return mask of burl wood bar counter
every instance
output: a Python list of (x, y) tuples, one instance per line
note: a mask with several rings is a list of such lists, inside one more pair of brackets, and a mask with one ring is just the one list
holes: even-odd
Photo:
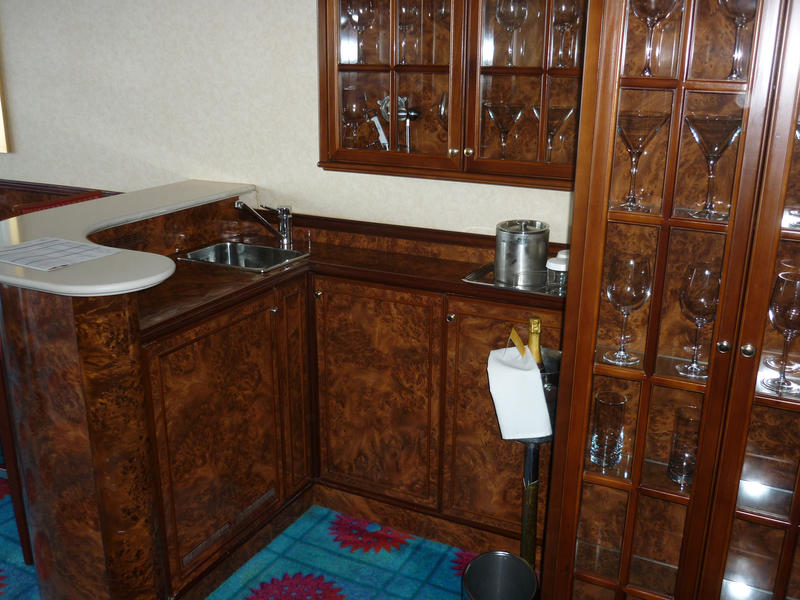
[[(543, 318), (543, 344), (560, 347), (563, 298), (464, 283), (462, 277), (493, 259), (494, 238), (294, 215), (295, 249), (312, 249), (307, 260), (264, 274), (172, 260), (178, 253), (222, 240), (276, 244), (260, 225), (233, 207), (238, 198), (255, 206), (254, 186), (190, 181), (34, 213), (0, 222), (0, 247), (48, 236), (98, 243), (123, 250), (115, 255), (44, 273), (0, 263), (4, 364), (7, 398), (41, 594), (44, 599), (101, 599), (202, 598), (314, 502), (462, 548), (519, 550), (523, 446), (501, 440), (485, 375), (487, 350), (505, 345), (510, 326), (525, 327), (533, 313)], [(544, 531), (550, 447), (542, 447), (539, 534)]]
[[(166, 280), (175, 270), (175, 263), (165, 256), (125, 250), (118, 254), (48, 273), (1, 264), (3, 339), (9, 404), (24, 484), (25, 502), (42, 597), (83, 599), (167, 597), (161, 527), (158, 517), (152, 450), (146, 418), (137, 306), (133, 293)], [(0, 247), (47, 236), (83, 241), (94, 231), (236, 196), (253, 196), (255, 187), (211, 182), (192, 181), (105, 198), (6, 220), (0, 224)]]

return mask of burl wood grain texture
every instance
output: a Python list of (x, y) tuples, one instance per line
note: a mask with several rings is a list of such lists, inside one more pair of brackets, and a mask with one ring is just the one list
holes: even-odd
[(145, 423), (138, 344), (132, 334), (136, 327), (135, 306), (129, 296), (75, 299), (3, 286), (2, 297), (9, 397), (25, 491), (25, 498), (42, 598), (56, 599), (115, 598), (146, 599), (165, 596), (160, 540), (150, 462), (150, 440)]
[[(513, 327), (525, 341), (530, 317), (541, 316), (543, 324), (542, 346), (555, 349), (560, 348), (561, 315), (553, 311), (450, 298), (446, 312), (455, 315), (455, 320), (447, 325), (447, 365), (445, 427), (443, 450), (443, 487), (442, 512), (448, 516), (496, 528), (510, 535), (518, 535), (520, 530), (523, 485), (524, 444), (502, 439), (488, 382), (486, 368), (489, 351), (509, 345), (508, 337)], [(537, 538), (543, 535), (550, 466), (550, 442), (540, 445), (539, 478), (540, 482), (537, 522)]]
[(422, 512), (398, 506), (396, 503), (390, 503), (329, 487), (323, 484), (316, 484), (313, 489), (314, 503), (350, 515), (368, 519), (375, 522), (394, 527), (402, 531), (476, 553), (501, 550), (520, 554), (520, 539), (484, 530), (443, 518), (436, 514)]
[(779, 559), (785, 531), (734, 517), (725, 569), (724, 578), (729, 580), (740, 581), (750, 586), (766, 590), (773, 590), (775, 583)]
[(443, 300), (441, 295), (409, 291), (320, 277), (315, 280), (315, 291), (323, 293), (316, 300), (321, 469), (322, 480), (345, 484), (370, 495), (378, 494), (424, 506), (435, 507), (438, 499), (439, 461), (438, 450), (441, 431), (441, 405), (440, 374), (442, 339)]
[[(651, 72), (653, 77), (666, 78), (673, 78), (677, 76), (677, 67), (680, 58), (683, 10), (682, 3), (667, 18), (661, 21), (654, 31), (653, 50), (651, 57)], [(629, 3), (627, 22), (627, 32), (625, 38), (624, 62), (622, 70), (625, 77), (640, 77), (645, 65), (645, 41), (647, 28), (643, 20), (636, 17)]]
[(226, 543), (281, 501), (277, 387), (272, 343), (274, 328), (270, 311), (271, 299), (267, 298), (228, 311), (198, 324), (191, 329), (151, 344), (146, 349), (149, 371), (161, 490), (163, 498), (172, 592), (179, 590), (193, 574), (223, 552)]
[(302, 277), (278, 288), (278, 306), (276, 334), (277, 343), (276, 356), (278, 368), (283, 437), (283, 453), (285, 496), (288, 497), (300, 490), (310, 480), (312, 467), (311, 414), (309, 383), (309, 335), (307, 313), (307, 293), (306, 278)]
[(625, 491), (588, 483), (583, 486), (575, 554), (575, 570), (584, 571), (615, 581), (619, 578), (620, 561), (628, 500), (628, 495)]

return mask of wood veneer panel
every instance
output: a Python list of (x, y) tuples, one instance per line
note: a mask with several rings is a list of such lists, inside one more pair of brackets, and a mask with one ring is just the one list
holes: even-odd
[[(444, 445), (443, 450), (443, 488), (442, 511), (446, 515), (494, 527), (513, 536), (520, 534), (522, 498), (522, 478), (525, 448), (523, 444), (502, 439), (488, 383), (486, 368), (489, 351), (509, 344), (508, 337), (513, 326), (525, 340), (530, 316), (541, 316), (543, 324), (542, 346), (555, 349), (560, 348), (561, 316), (558, 312), (529, 307), (450, 298), (446, 312), (456, 317), (447, 327), (447, 371)], [(538, 538), (543, 534), (550, 465), (550, 442), (540, 447), (539, 473)]]
[(164, 594), (160, 542), (150, 464), (149, 438), (143, 417), (144, 395), (141, 386), (138, 344), (133, 334), (136, 328), (135, 306), (129, 296), (75, 299), (2, 286), (4, 332), (3, 343), (8, 352), (7, 371), (12, 423), (16, 433), (27, 508), (42, 598), (107, 598), (144, 599)]
[(218, 557), (222, 548), (245, 528), (250, 528), (253, 519), (277, 506), (283, 499), (279, 463), (280, 431), (278, 425), (277, 386), (273, 355), (272, 298), (267, 298), (202, 322), (189, 330), (148, 345), (147, 350), (160, 480), (164, 502), (166, 531), (172, 590), (176, 591), (186, 584), (196, 571)]
[(477, 553), (498, 550), (504, 550), (519, 554), (519, 539), (480, 529), (448, 520), (434, 514), (417, 511), (373, 498), (367, 498), (358, 494), (330, 487), (323, 484), (316, 484), (314, 488), (314, 503), (346, 514), (371, 520), (422, 537)]
[(314, 290), (321, 292), (316, 304), (317, 324), (318, 380), (321, 442), (321, 479), (347, 484), (368, 494), (378, 494), (430, 507), (436, 506), (438, 499), (440, 419), (440, 380), (443, 310), (443, 299), (440, 295), (317, 277)]

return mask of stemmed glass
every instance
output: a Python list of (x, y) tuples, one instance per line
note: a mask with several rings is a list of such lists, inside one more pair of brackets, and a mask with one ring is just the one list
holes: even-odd
[(349, 0), (346, 10), (349, 19), (357, 34), (357, 48), (358, 46), (357, 60), (358, 64), (365, 64), (363, 37), (364, 31), (373, 25), (376, 17), (372, 0)]
[(564, 44), (566, 33), (572, 30), (577, 24), (581, 14), (581, 8), (579, 3), (566, 0), (568, 1), (556, 1), (553, 8), (553, 24), (555, 29), (559, 34), (559, 41), (557, 55), (557, 62), (556, 67), (564, 67)]
[(363, 89), (355, 85), (349, 85), (342, 88), (342, 120), (344, 124), (350, 128), (351, 136), (351, 141), (350, 145), (342, 145), (346, 148), (358, 148), (358, 143), (357, 138), (359, 125), (366, 119), (367, 107), (366, 95)]
[(659, 23), (667, 19), (679, 4), (681, 0), (631, 0), (631, 7), (635, 16), (643, 22), (647, 29), (645, 44), (645, 63), (641, 76), (652, 76), (651, 68), (652, 66), (652, 52), (654, 32)]
[(629, 111), (620, 111), (617, 123), (617, 132), (625, 145), (631, 162), (629, 190), (623, 198), (622, 203), (615, 208), (629, 211), (650, 212), (650, 209), (639, 203), (640, 198), (636, 192), (636, 179), (638, 172), (639, 161), (647, 145), (667, 122), (670, 117), (669, 113), (661, 113)]
[(606, 362), (618, 365), (629, 366), (639, 363), (640, 358), (627, 352), (625, 346), (627, 321), (631, 312), (641, 307), (649, 298), (651, 291), (651, 271), (650, 262), (647, 257), (635, 253), (619, 255), (613, 259), (609, 268), (606, 285), (606, 295), (613, 307), (621, 313), (622, 321), (619, 338), (620, 342), (617, 350), (606, 352), (602, 357)]
[[(770, 368), (776, 370), (780, 370), (782, 366), (784, 367), (786, 372), (794, 372), (800, 370), (800, 363), (790, 359), (784, 362), (779, 356), (772, 356), (765, 361), (765, 365)], [(779, 261), (779, 272), (800, 272), (800, 264), (791, 259), (783, 259)]]
[(446, 91), (442, 93), (439, 103), (434, 107), (436, 115), (444, 130), (447, 131), (448, 127), (448, 92)]
[(415, 24), (419, 17), (420, 11), (419, 0), (403, 0), (399, 3), (398, 14), (398, 28), (401, 32), (400, 55), (399, 64), (406, 64), (407, 33)]
[(718, 211), (714, 208), (716, 200), (716, 188), (715, 167), (724, 152), (738, 137), (741, 131), (741, 118), (737, 116), (719, 116), (711, 115), (691, 114), (684, 117), (693, 138), (699, 146), (707, 162), (707, 194), (704, 206), (701, 210), (693, 210), (689, 212), (689, 217), (721, 221), (727, 219), (727, 213)]
[(495, 16), (498, 24), (509, 33), (509, 42), (507, 51), (506, 66), (513, 66), (514, 40), (514, 33), (521, 28), (527, 19), (528, 15), (528, 7), (527, 0), (498, 0), (496, 7)]
[(786, 378), (786, 365), (791, 342), (800, 332), (800, 272), (783, 272), (778, 275), (774, 284), (770, 302), (768, 315), (771, 323), (784, 337), (781, 365), (778, 377), (764, 378), (761, 383), (764, 387), (779, 394), (800, 394), (800, 386)]
[(715, 317), (719, 296), (720, 279), (717, 264), (708, 262), (697, 262), (687, 266), (679, 297), (681, 310), (684, 315), (696, 325), (692, 358), (690, 363), (677, 365), (675, 368), (678, 374), (686, 377), (702, 379), (706, 378), (708, 374), (707, 368), (699, 363), (700, 343), (700, 338), (702, 327), (713, 321)]
[[(553, 147), (553, 143), (558, 132), (572, 115), (574, 112), (575, 108), (570, 106), (550, 106), (548, 111), (546, 126), (546, 148), (545, 161), (550, 163)], [(535, 118), (540, 122), (540, 114), (539, 107), (533, 105), (532, 110)]]
[(508, 134), (511, 128), (519, 119), (522, 115), (524, 108), (523, 104), (499, 102), (487, 102), (483, 104), (499, 132), (501, 145), (501, 159), (506, 159), (506, 146)]
[(744, 73), (745, 63), (743, 59), (744, 52), (742, 36), (742, 31), (751, 20), (755, 17), (757, 6), (757, 0), (718, 0), (718, 4), (727, 17), (734, 22), (736, 29), (731, 71), (727, 78), (729, 80), (742, 80), (746, 78)]

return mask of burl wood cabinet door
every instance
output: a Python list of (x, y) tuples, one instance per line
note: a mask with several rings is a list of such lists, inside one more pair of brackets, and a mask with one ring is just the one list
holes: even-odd
[[(560, 347), (561, 314), (555, 311), (496, 303), (450, 298), (447, 307), (447, 373), (443, 465), (443, 512), (454, 517), (497, 528), (512, 536), (520, 535), (523, 484), (524, 444), (502, 440), (489, 387), (486, 369), (489, 351), (507, 346), (512, 326), (526, 341), (529, 319), (533, 316), (541, 317), (543, 326), (542, 343), (544, 347), (556, 349)], [(539, 537), (543, 529), (550, 451), (550, 443), (544, 443), (540, 449)]]
[(321, 471), (321, 481), (354, 490), (363, 495), (406, 501), (424, 507), (436, 507), (438, 498), (441, 391), (441, 367), (443, 324), (443, 295), (316, 276), (315, 281)]
[(149, 373), (154, 428), (172, 589), (176, 591), (188, 580), (191, 574), (217, 558), (234, 538), (252, 528), (255, 521), (281, 500), (277, 390), (273, 344), (274, 329), (273, 298), (266, 298), (222, 313), (187, 330), (154, 342), (145, 349)]

